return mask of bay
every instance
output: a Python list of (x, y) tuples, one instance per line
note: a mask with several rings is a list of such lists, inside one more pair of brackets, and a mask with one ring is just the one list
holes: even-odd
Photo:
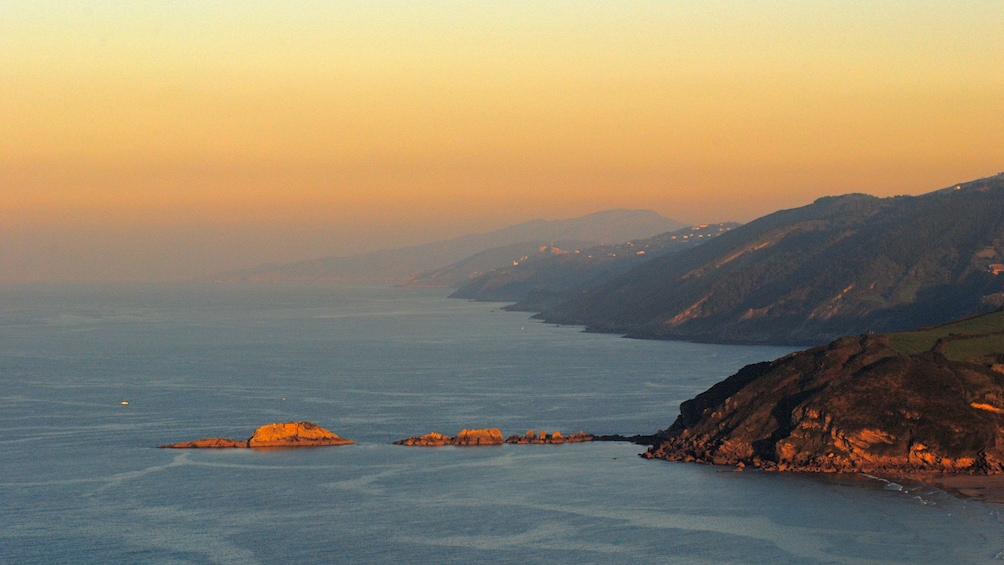
[[(639, 446), (621, 443), (421, 449), (390, 445), (396, 439), (433, 431), (452, 435), (464, 428), (500, 427), (505, 435), (533, 430), (635, 434), (666, 428), (676, 416), (680, 403), (751, 362), (777, 358), (791, 349), (632, 340), (541, 323), (490, 304), (445, 299), (445, 291), (348, 286), (173, 285), (4, 286), (0, 294), (0, 563), (625, 563), (995, 563), (1004, 546), (997, 505), (960, 500), (921, 484), (892, 485), (867, 478), (724, 472), (712, 467), (642, 460)], [(159, 450), (157, 444), (214, 436), (244, 438), (264, 423), (310, 420), (358, 443), (352, 446), (298, 450)]]

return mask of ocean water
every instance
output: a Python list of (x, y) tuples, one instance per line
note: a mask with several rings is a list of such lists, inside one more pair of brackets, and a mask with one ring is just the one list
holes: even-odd
[[(748, 363), (779, 357), (788, 349), (631, 340), (535, 322), (527, 314), (502, 312), (498, 305), (447, 300), (443, 291), (373, 287), (221, 286), (75, 286), (0, 286), (0, 563), (202, 564), (341, 563), (1001, 563), (1004, 533), (997, 505), (961, 500), (922, 484), (891, 484), (867, 478), (723, 472), (715, 467), (642, 460), (639, 446), (623, 443), (473, 448), (414, 448), (390, 445), (396, 439), (433, 431), (454, 435), (463, 428), (498, 426), (507, 435), (532, 429), (632, 434), (666, 428), (678, 414), (678, 404)], [(215, 436), (243, 438), (265, 423), (308, 419), (358, 443), (352, 446), (294, 450), (161, 450), (158, 444)]]

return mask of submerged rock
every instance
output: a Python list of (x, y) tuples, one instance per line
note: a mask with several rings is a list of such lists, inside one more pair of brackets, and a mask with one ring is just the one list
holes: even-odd
[(193, 441), (168, 444), (157, 446), (161, 448), (260, 448), (325, 446), (354, 444), (352, 440), (342, 438), (335, 434), (310, 422), (289, 422), (269, 424), (258, 428), (254, 433), (252, 437), (246, 440), (237, 440), (222, 438), (210, 438)]

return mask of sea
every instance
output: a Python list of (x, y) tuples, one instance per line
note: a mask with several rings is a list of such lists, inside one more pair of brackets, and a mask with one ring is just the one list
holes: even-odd
[[(785, 564), (1002, 563), (1004, 534), (999, 505), (962, 499), (925, 485), (866, 477), (769, 473), (642, 459), (643, 446), (620, 442), (427, 448), (392, 445), (392, 441), (433, 431), (453, 435), (465, 428), (499, 427), (506, 436), (532, 430), (648, 435), (673, 423), (679, 404), (750, 363), (777, 358), (792, 349), (635, 340), (535, 321), (526, 313), (502, 311), (501, 305), (448, 299), (443, 289), (406, 289), (375, 285), (22, 285), (0, 284), (0, 564), (12, 564), (640, 563), (703, 564), (742, 563)], [(349, 446), (269, 450), (171, 450), (157, 445), (208, 437), (248, 438), (261, 424), (309, 420), (357, 443)]]

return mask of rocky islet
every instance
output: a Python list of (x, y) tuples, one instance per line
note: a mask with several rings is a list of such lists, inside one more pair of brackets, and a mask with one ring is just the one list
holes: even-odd
[(197, 448), (217, 449), (222, 448), (274, 448), (297, 447), (312, 447), (354, 444), (354, 441), (339, 436), (311, 422), (288, 422), (269, 424), (259, 427), (248, 440), (237, 440), (225, 438), (208, 438), (187, 442), (172, 443), (158, 446), (162, 448), (174, 448), (178, 449)]
[(434, 447), (450, 445), (457, 446), (479, 446), (502, 445), (505, 440), (499, 428), (484, 428), (482, 429), (463, 429), (460, 433), (453, 437), (434, 432), (419, 436), (415, 436), (392, 442), (396, 445)]
[(543, 430), (538, 433), (534, 430), (529, 430), (523, 436), (517, 435), (513, 435), (506, 439), (506, 443), (513, 444), (553, 444), (576, 443), (594, 441), (595, 436), (581, 431), (566, 436), (557, 431), (550, 434)]

